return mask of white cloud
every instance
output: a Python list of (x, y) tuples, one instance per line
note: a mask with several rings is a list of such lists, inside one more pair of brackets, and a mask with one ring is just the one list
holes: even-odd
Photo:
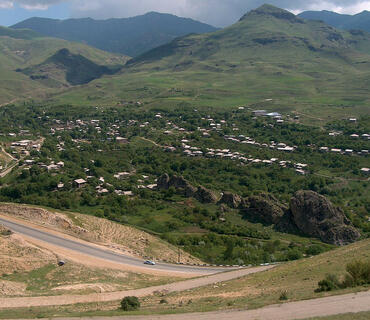
[(71, 15), (74, 17), (89, 17), (100, 19), (116, 17), (128, 17), (143, 14), (149, 11), (155, 11), (175, 14), (180, 16), (189, 17), (219, 26), (223, 26), (233, 23), (248, 11), (257, 7), (267, 2), (278, 7), (284, 8), (296, 13), (306, 10), (329, 10), (341, 13), (347, 13), (351, 14), (366, 10), (370, 10), (370, 0), (262, 0), (0, 0), (0, 8), (11, 8), (15, 3), (26, 9), (35, 9), (44, 10), (57, 3), (64, 2), (69, 2), (71, 5)]
[(219, 26), (229, 25), (239, 19), (244, 13), (261, 5), (267, 2), (280, 7), (290, 10), (295, 13), (298, 13), (305, 10), (330, 10), (342, 13), (356, 13), (365, 10), (370, 10), (370, 0), (286, 0), (72, 0), (72, 15), (75, 17), (84, 17), (88, 16), (103, 19), (113, 17), (128, 17), (137, 15), (152, 11), (164, 12), (192, 18)]
[(15, 3), (16, 4), (17, 4), (21, 7), (28, 10), (47, 10), (50, 6), (61, 2), (65, 2), (69, 0), (11, 0), (13, 1), (7, 0), (0, 0), (0, 8), (13, 8)]
[(9, 9), (13, 8), (14, 4), (12, 1), (2, 0), (0, 0), (0, 9)]

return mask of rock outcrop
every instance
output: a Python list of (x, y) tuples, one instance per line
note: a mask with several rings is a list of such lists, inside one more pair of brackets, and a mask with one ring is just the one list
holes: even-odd
[(224, 192), (219, 202), (221, 204), (225, 204), (231, 208), (238, 209), (241, 203), (242, 203), (242, 199), (239, 195), (228, 192)]
[(263, 193), (257, 196), (252, 196), (244, 200), (242, 204), (242, 209), (245, 217), (253, 221), (262, 223), (268, 225), (274, 224), (278, 224), (284, 215), (288, 210), (288, 208), (282, 204), (272, 195)]
[(291, 199), (290, 204), (291, 214), (294, 222), (300, 231), (309, 236), (316, 237), (320, 239), (324, 242), (339, 245), (345, 245), (354, 242), (360, 238), (360, 234), (353, 226), (341, 209), (334, 207), (332, 203), (327, 198), (312, 191), (297, 191)]
[(199, 202), (204, 203), (217, 203), (217, 197), (215, 193), (201, 186), (197, 188), (195, 187), (182, 177), (176, 176), (169, 177), (169, 174), (164, 174), (158, 179), (157, 184), (159, 189), (163, 189), (167, 190), (171, 187), (175, 188), (177, 191), (187, 197), (192, 197), (196, 198)]
[(194, 196), (199, 202), (204, 203), (216, 203), (218, 199), (217, 198), (216, 194), (209, 190), (201, 186), (199, 186)]

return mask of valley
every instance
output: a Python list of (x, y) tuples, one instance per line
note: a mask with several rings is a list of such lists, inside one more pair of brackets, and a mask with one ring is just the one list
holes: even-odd
[[(44, 318), (84, 316), (150, 316), (191, 318), (202, 312), (223, 316), (271, 317), (275, 310), (281, 309), (281, 319), (301, 319), (318, 316), (351, 317), (343, 312), (357, 312), (353, 319), (367, 318), (369, 310), (364, 303), (369, 294), (370, 178), (370, 93), (370, 35), (366, 30), (337, 29), (306, 14), (297, 15), (271, 5), (263, 5), (246, 13), (234, 24), (221, 29), (193, 20), (166, 14), (153, 13), (126, 19), (93, 20), (89, 18), (64, 20), (32, 18), (10, 28), (0, 27), (0, 247), (0, 318)], [(356, 307), (344, 309), (352, 298)], [(335, 311), (335, 305), (343, 301), (343, 306)], [(294, 313), (298, 305), (302, 313)]]

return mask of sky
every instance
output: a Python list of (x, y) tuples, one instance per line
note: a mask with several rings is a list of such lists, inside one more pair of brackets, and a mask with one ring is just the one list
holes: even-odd
[(271, 4), (291, 11), (296, 14), (302, 11), (309, 10), (328, 10), (340, 13), (353, 14), (361, 12), (365, 10), (370, 10), (370, 0), (0, 0), (0, 25), (9, 26), (31, 17), (46, 17), (60, 19), (89, 17), (97, 19), (118, 18), (129, 17), (146, 13), (150, 11), (154, 11), (173, 14), (184, 17), (189, 17), (219, 27), (223, 27), (231, 24), (235, 22), (244, 14), (248, 11), (257, 7), (267, 2)]

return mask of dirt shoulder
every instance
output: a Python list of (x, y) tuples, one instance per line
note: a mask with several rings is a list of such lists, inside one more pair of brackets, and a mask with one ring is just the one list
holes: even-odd
[[(128, 320), (206, 320), (212, 319), (223, 320), (292, 320), (309, 319), (315, 317), (321, 317), (344, 314), (352, 313), (355, 320), (355, 313), (370, 311), (370, 291), (360, 293), (329, 297), (275, 305), (253, 310), (235, 310), (215, 312), (164, 315), (134, 316), (104, 317), (80, 317), (79, 320), (119, 320), (123, 319)], [(58, 318), (58, 320), (73, 320), (73, 318)]]
[(196, 279), (187, 280), (170, 284), (139, 289), (108, 293), (100, 293), (84, 295), (72, 295), (41, 297), (31, 297), (9, 298), (0, 298), (0, 309), (30, 307), (35, 307), (40, 306), (42, 307), (60, 305), (70, 305), (80, 303), (100, 302), (111, 301), (117, 301), (126, 296), (133, 296), (144, 297), (160, 292), (164, 293), (179, 292), (217, 283), (239, 278), (251, 274), (268, 270), (274, 267), (270, 266), (264, 266), (255, 268), (243, 269)]

